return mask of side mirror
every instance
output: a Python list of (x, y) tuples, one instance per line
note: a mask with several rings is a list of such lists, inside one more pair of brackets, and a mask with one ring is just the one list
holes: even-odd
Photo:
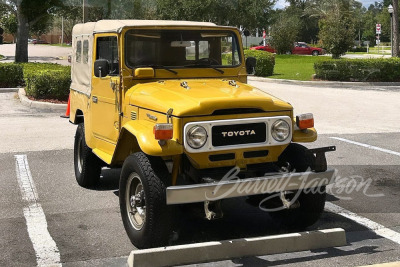
[(94, 75), (97, 77), (106, 77), (109, 73), (109, 64), (107, 60), (105, 59), (99, 59), (94, 62)]
[(252, 57), (248, 57), (246, 60), (246, 68), (247, 74), (254, 74), (255, 72), (256, 64), (256, 60), (257, 62), (256, 58)]

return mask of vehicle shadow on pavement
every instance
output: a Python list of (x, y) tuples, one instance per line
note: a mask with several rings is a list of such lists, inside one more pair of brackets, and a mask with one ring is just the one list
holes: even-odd
[[(179, 245), (203, 242), (227, 240), (284, 234), (298, 231), (288, 229), (273, 222), (268, 213), (247, 203), (245, 198), (233, 198), (222, 201), (222, 209), (225, 216), (221, 219), (209, 221), (204, 216), (204, 210), (203, 203), (187, 205), (176, 206), (174, 217), (179, 219), (176, 222), (177, 238), (168, 245)], [(251, 257), (232, 260), (233, 263), (245, 266), (269, 266), (314, 260), (359, 254), (371, 254), (380, 252), (377, 246), (364, 246), (353, 249), (343, 250), (339, 248), (333, 248), (310, 251), (314, 255), (299, 258), (276, 260), (272, 261), (258, 257)], [(362, 241), (368, 240), (383, 239), (365, 227), (337, 214), (325, 211), (322, 215), (318, 222), (305, 230), (309, 231), (333, 228), (342, 228), (346, 230), (347, 241), (349, 245)], [(98, 186), (92, 189), (99, 191), (112, 191), (115, 196), (119, 196), (119, 179), (121, 169), (112, 169), (104, 168)], [(340, 199), (332, 195), (328, 194), (327, 201), (334, 202)]]
[(269, 260), (262, 257), (249, 257), (237, 259), (233, 259), (232, 262), (236, 264), (241, 264), (241, 266), (279, 266), (285, 264), (294, 264), (299, 265), (299, 264), (317, 260), (332, 258), (344, 256), (348, 256), (360, 254), (373, 254), (381, 252), (378, 246), (363, 246), (353, 250), (345, 251), (338, 248), (331, 248), (316, 250), (310, 250), (314, 255), (304, 257), (295, 257), (288, 259)]
[[(205, 219), (190, 217), (189, 215), (183, 216), (180, 226), (179, 239), (170, 245), (180, 245), (201, 242), (226, 240), (265, 236), (295, 232), (280, 227), (272, 222), (267, 213), (251, 206), (245, 208), (243, 204), (241, 206), (238, 198), (230, 202), (230, 208), (226, 210), (226, 215), (223, 219), (216, 221), (206, 221)], [(240, 266), (276, 266), (293, 263), (298, 265), (310, 261), (363, 254), (373, 254), (389, 250), (381, 247), (379, 244), (373, 245), (365, 245), (366, 240), (369, 244), (379, 242), (373, 240), (384, 240), (384, 238), (377, 235), (368, 229), (348, 219), (336, 214), (329, 212), (324, 212), (321, 217), (318, 223), (305, 230), (310, 231), (340, 227), (346, 230), (347, 245), (343, 248), (327, 248), (311, 250), (305, 253), (299, 254), (291, 253), (289, 258), (286, 253), (281, 256), (266, 256), (248, 257), (232, 259), (231, 262)]]
[[(298, 231), (288, 229), (273, 222), (268, 213), (250, 205), (246, 202), (244, 198), (237, 198), (235, 199), (229, 199), (222, 202), (222, 208), (225, 216), (222, 219), (211, 221), (205, 219), (202, 214), (201, 204), (194, 208), (190, 209), (186, 208), (179, 210), (178, 235), (179, 239), (170, 245), (176, 245), (192, 243), (213, 241), (226, 240), (273, 235), (289, 233)], [(336, 214), (328, 212), (324, 212), (318, 222), (314, 225), (306, 229), (308, 231), (335, 228), (343, 228), (347, 233), (354, 232), (363, 232), (368, 231), (368, 229), (348, 219)], [(369, 239), (382, 238), (372, 233), (366, 237), (366, 235), (359, 236), (363, 239)], [(348, 242), (360, 241), (356, 236)], [(194, 209), (198, 212), (193, 212)]]

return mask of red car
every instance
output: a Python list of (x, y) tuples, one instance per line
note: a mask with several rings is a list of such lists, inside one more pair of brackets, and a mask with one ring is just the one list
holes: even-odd
[[(325, 54), (325, 51), (323, 49), (315, 47), (311, 47), (306, 44), (307, 43), (301, 42), (296, 42), (294, 47), (292, 51), (288, 51), (287, 54), (288, 54), (311, 55), (316, 56)], [(266, 46), (256, 46), (249, 49), (254, 50), (261, 50), (273, 53), (276, 53), (276, 50), (274, 48), (267, 44)]]

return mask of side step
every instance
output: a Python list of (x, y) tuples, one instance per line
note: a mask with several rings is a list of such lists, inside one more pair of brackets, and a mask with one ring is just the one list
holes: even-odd
[(189, 264), (209, 262), (225, 260), (236, 258), (293, 252), (342, 246), (347, 245), (346, 238), (344, 229), (338, 228), (330, 229), (306, 232), (277, 235), (261, 237), (209, 242), (148, 249), (132, 251), (128, 259), (128, 266), (133, 267), (139, 266), (144, 267), (168, 266)]

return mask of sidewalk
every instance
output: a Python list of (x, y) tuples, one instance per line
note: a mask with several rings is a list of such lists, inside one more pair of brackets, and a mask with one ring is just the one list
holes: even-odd
[(330, 81), (303, 81), (293, 80), (279, 79), (267, 78), (255, 76), (248, 76), (248, 82), (252, 81), (269, 83), (280, 84), (297, 85), (311, 87), (322, 87), (337, 88), (346, 89), (346, 88), (367, 90), (390, 91), (400, 91), (400, 82), (352, 82)]

